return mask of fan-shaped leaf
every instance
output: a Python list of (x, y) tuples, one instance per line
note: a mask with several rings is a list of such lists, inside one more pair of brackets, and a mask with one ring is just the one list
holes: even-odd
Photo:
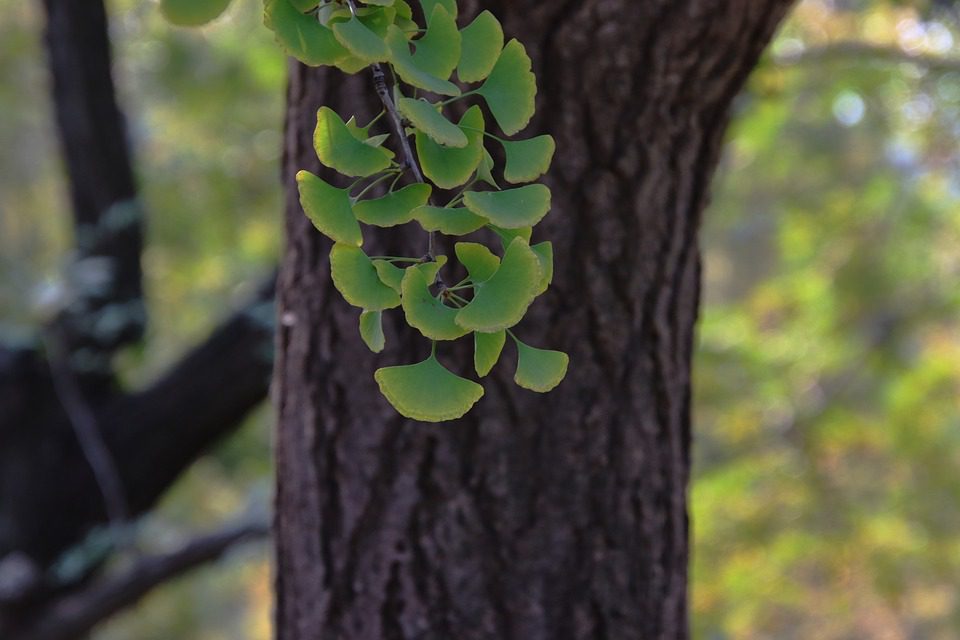
[(356, 17), (352, 17), (344, 22), (333, 23), (332, 30), (337, 40), (355, 57), (367, 63), (385, 62), (390, 58), (390, 52), (384, 40)]
[(515, 339), (518, 349), (518, 364), (514, 379), (519, 386), (536, 392), (545, 393), (555, 388), (565, 377), (569, 361), (568, 355), (564, 352), (534, 348)]
[(504, 177), (507, 181), (515, 184), (527, 182), (532, 182), (548, 171), (556, 148), (554, 139), (548, 135), (542, 135), (527, 140), (509, 141), (501, 141), (505, 151), (506, 161), (504, 172)]
[(401, 293), (401, 285), (405, 270), (386, 260), (379, 259), (371, 261), (374, 267), (380, 280), (392, 289), (397, 293)]
[(467, 147), (468, 140), (463, 130), (446, 119), (434, 105), (426, 101), (403, 97), (399, 99), (397, 106), (401, 113), (419, 130), (439, 144), (457, 148)]
[(363, 311), (360, 316), (359, 322), (359, 326), (361, 337), (370, 350), (375, 353), (379, 353), (385, 348), (385, 337), (382, 325), (382, 311)]
[(451, 189), (465, 184), (471, 177), (481, 161), (483, 152), (483, 134), (484, 122), (482, 112), (479, 106), (473, 105), (462, 117), (459, 124), (469, 143), (463, 148), (446, 147), (439, 145), (422, 132), (418, 132), (416, 136), (417, 154), (425, 175), (439, 187), (445, 189)]
[(529, 244), (532, 234), (532, 227), (523, 227), (516, 229), (506, 229), (492, 225), (488, 227), (500, 237), (502, 246), (505, 251), (515, 238), (520, 237), (527, 241)]
[(402, 305), (408, 324), (421, 332), (425, 337), (436, 340), (455, 340), (470, 332), (458, 325), (455, 321), (457, 310), (444, 305), (428, 290), (432, 280), (428, 281), (426, 275), (418, 269), (410, 268), (405, 272), (402, 284)]
[(317, 124), (314, 135), (314, 144), (320, 161), (325, 165), (343, 174), (354, 177), (367, 177), (386, 169), (391, 165), (392, 152), (382, 148), (366, 144), (357, 138), (354, 131), (329, 107), (320, 107), (317, 116)]
[(360, 247), (363, 241), (361, 229), (351, 209), (348, 190), (334, 187), (308, 171), (301, 171), (296, 174), (302, 208), (316, 228), (336, 242)]
[(534, 292), (542, 276), (539, 259), (523, 238), (516, 238), (508, 247), (500, 266), (496, 273), (486, 281), (476, 285), (474, 298), (470, 303), (458, 312), (456, 320), (459, 325), (472, 330), (484, 332), (494, 332), (511, 327), (521, 320), (535, 297)]
[(432, 75), (445, 80), (449, 78), (456, 67), (461, 55), (461, 35), (457, 28), (456, 21), (442, 5), (437, 4), (434, 8), (428, 23), (428, 29), (422, 37), (414, 42), (415, 50), (413, 57), (414, 64), (421, 69)]
[(492, 174), (492, 171), (494, 167), (494, 160), (485, 147), (484, 147), (480, 164), (478, 165), (477, 172), (477, 178), (498, 190), (501, 189)]
[(422, 263), (409, 268), (415, 268), (421, 272), (428, 283), (432, 284), (436, 281), (439, 270), (447, 263), (447, 257), (444, 255), (437, 255), (434, 261)]
[(440, 364), (432, 354), (428, 359), (418, 364), (383, 368), (376, 371), (375, 378), (379, 385), (381, 392), (398, 412), (405, 417), (426, 422), (438, 422), (460, 418), (484, 395), (483, 387), (473, 382), (455, 375)]
[(474, 362), (476, 371), (479, 377), (484, 377), (489, 374), (493, 367), (499, 359), (506, 339), (506, 332), (502, 330), (494, 333), (486, 333), (474, 332), (475, 344)]
[(337, 243), (330, 252), (331, 274), (335, 286), (347, 302), (364, 310), (377, 311), (393, 308), (400, 306), (400, 299), (396, 292), (380, 280), (376, 269), (367, 255), (358, 247)]
[(167, 20), (174, 24), (182, 26), (197, 26), (202, 25), (216, 18), (224, 12), (230, 3), (230, 0), (161, 0), (160, 5), (161, 11)]
[(504, 34), (500, 23), (490, 11), (485, 10), (469, 25), (461, 31), (462, 39), (461, 47), (462, 51), (457, 71), (458, 77), (462, 82), (479, 82), (489, 75), (497, 61), (504, 44)]
[(535, 290), (535, 295), (539, 296), (547, 290), (553, 279), (553, 248), (551, 242), (542, 242), (530, 247), (537, 255), (539, 259), (543, 275)]
[(469, 210), (488, 219), (496, 225), (508, 229), (515, 229), (535, 225), (548, 213), (551, 203), (551, 195), (548, 188), (540, 183), (517, 188), (492, 192), (467, 192), (464, 197), (464, 203)]
[(456, 19), (458, 15), (458, 8), (456, 0), (420, 0), (420, 2), (423, 12), (429, 23), (434, 12), (436, 6), (442, 6), (447, 12), (451, 16)]
[(514, 39), (505, 46), (489, 76), (477, 92), (484, 97), (490, 109), (501, 128), (507, 135), (512, 135), (523, 129), (529, 122), (535, 111), (535, 98), (537, 90), (535, 77), (531, 70), (531, 62), (522, 44)]
[(417, 208), (426, 204), (431, 194), (431, 185), (417, 183), (406, 186), (399, 190), (379, 198), (357, 202), (354, 206), (353, 211), (357, 219), (364, 223), (381, 227), (389, 227), (410, 222), (413, 218), (413, 211)]
[(419, 68), (414, 62), (410, 52), (409, 43), (406, 37), (398, 27), (394, 25), (388, 29), (385, 41), (390, 49), (390, 62), (397, 73), (404, 82), (420, 89), (441, 95), (450, 96), (458, 96), (462, 93), (457, 86), (447, 80), (436, 77)]
[(339, 43), (330, 29), (323, 25), (315, 18), (302, 13), (288, 0), (266, 0), (265, 5), (264, 21), (267, 27), (274, 31), (277, 40), (287, 54), (310, 66), (332, 65), (349, 56), (348, 50)]
[(481, 228), (489, 222), (484, 218), (476, 215), (465, 208), (460, 207), (448, 208), (429, 206), (423, 206), (413, 211), (413, 218), (427, 231), (437, 231), (446, 235), (456, 236), (465, 235)]
[(471, 280), (475, 283), (480, 283), (486, 281), (494, 275), (500, 266), (500, 258), (493, 254), (486, 246), (476, 243), (461, 242), (455, 245), (455, 251), (458, 259), (467, 270)]

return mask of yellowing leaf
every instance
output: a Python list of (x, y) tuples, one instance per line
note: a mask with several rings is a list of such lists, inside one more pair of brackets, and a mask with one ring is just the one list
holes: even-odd
[(343, 174), (353, 177), (367, 177), (384, 170), (390, 166), (393, 153), (380, 147), (369, 145), (358, 139), (354, 133), (331, 108), (321, 106), (317, 115), (317, 124), (314, 135), (314, 144), (320, 161), (325, 165)]
[(477, 243), (460, 242), (455, 245), (455, 251), (458, 259), (467, 270), (471, 280), (475, 283), (483, 282), (494, 276), (500, 265), (500, 259), (485, 246)]
[(357, 219), (364, 223), (381, 227), (389, 227), (410, 222), (413, 218), (413, 211), (427, 203), (432, 190), (430, 185), (416, 183), (408, 186), (379, 198), (357, 202), (354, 206), (353, 210)]
[(462, 207), (447, 208), (431, 206), (423, 206), (413, 211), (413, 218), (427, 231), (437, 231), (446, 235), (457, 236), (474, 232), (486, 225), (488, 221), (484, 218), (477, 215)]
[(438, 422), (460, 418), (467, 413), (484, 394), (483, 387), (473, 382), (457, 376), (445, 368), (432, 355), (426, 360), (417, 364), (379, 369), (374, 375), (381, 392), (395, 409), (404, 417), (427, 422)]
[(306, 214), (317, 229), (336, 242), (357, 246), (361, 246), (363, 241), (361, 229), (351, 209), (348, 190), (334, 187), (308, 171), (299, 171), (296, 176), (300, 195), (300, 201)]

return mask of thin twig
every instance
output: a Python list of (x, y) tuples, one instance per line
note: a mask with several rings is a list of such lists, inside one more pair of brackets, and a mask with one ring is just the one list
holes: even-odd
[[(418, 183), (425, 183), (425, 180), (404, 129), (402, 118), (391, 96), (387, 86), (385, 73), (380, 63), (375, 63), (371, 66), (375, 89), (386, 111), (389, 115), (392, 127), (401, 147), (405, 167), (409, 168)], [(434, 249), (434, 232), (428, 232), (428, 246), (427, 253), (432, 260), (435, 256)], [(352, 14), (356, 16), (356, 6), (354, 0), (346, 0)]]
[(54, 327), (48, 333), (47, 345), (49, 366), (54, 389), (72, 427), (87, 462), (93, 473), (103, 499), (110, 526), (119, 527), (127, 520), (129, 513), (121, 479), (115, 462), (103, 439), (97, 420), (78, 385), (74, 373), (69, 364), (64, 341), (59, 329)]
[(15, 630), (7, 640), (69, 640), (81, 637), (97, 624), (112, 615), (133, 605), (154, 588), (199, 566), (217, 559), (237, 543), (266, 536), (269, 532), (269, 525), (258, 523), (232, 527), (194, 539), (172, 553), (144, 557), (117, 576), (105, 579), (77, 593), (71, 594), (55, 602), (43, 611), (29, 628)]

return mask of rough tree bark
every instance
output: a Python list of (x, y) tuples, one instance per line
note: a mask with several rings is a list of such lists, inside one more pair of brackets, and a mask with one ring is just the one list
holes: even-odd
[[(396, 324), (388, 327), (388, 350), (381, 356), (370, 355), (357, 336), (357, 316), (332, 289), (327, 266), (329, 243), (313, 230), (298, 205), (293, 175), (300, 168), (320, 170), (310, 143), (318, 105), (369, 113), (372, 90), (368, 74), (343, 79), (335, 72), (292, 67), (286, 142), (287, 248), (280, 276), (278, 354), (274, 390), (277, 409), (277, 637), (283, 640), (455, 639), (460, 640), (671, 639), (686, 638), (688, 535), (686, 503), (690, 445), (690, 364), (701, 277), (697, 233), (732, 102), (790, 5), (790, 0), (587, 0), (561, 2), (472, 2), (467, 19), (482, 5), (503, 19), (507, 32), (526, 42), (540, 80), (539, 115), (527, 133), (553, 133), (559, 155), (547, 180), (554, 193), (554, 209), (537, 238), (554, 240), (557, 268), (554, 285), (517, 331), (534, 343), (566, 349), (571, 355), (570, 373), (562, 386), (546, 397), (520, 390), (509, 381), (513, 369), (501, 362), (476, 410), (458, 422), (432, 426), (402, 420), (379, 397), (372, 375), (375, 367), (421, 360), (428, 346)], [(373, 253), (422, 252), (424, 234), (412, 232), (387, 246), (386, 234), (367, 236)], [(445, 361), (467, 372), (468, 344)]]

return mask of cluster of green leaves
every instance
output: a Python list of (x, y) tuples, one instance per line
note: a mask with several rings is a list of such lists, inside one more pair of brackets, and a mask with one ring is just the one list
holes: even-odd
[[(471, 105), (455, 124), (444, 112), (451, 104), (471, 97), (483, 99), (504, 137), (519, 133), (534, 116), (536, 84), (523, 44), (514, 39), (505, 45), (501, 23), (487, 10), (462, 29), (458, 29), (456, 1), (420, 0), (427, 27), (422, 30), (405, 0), (371, 0), (359, 7), (336, 1), (266, 0), (265, 21), (289, 54), (310, 65), (330, 65), (353, 74), (373, 64), (389, 65), (394, 77), (393, 95), (386, 109), (395, 109), (416, 149), (416, 158), (399, 157), (387, 148), (391, 133), (372, 134), (377, 122), (390, 122), (394, 114), (385, 112), (364, 127), (326, 107), (319, 109), (314, 141), (320, 163), (355, 181), (340, 188), (305, 170), (297, 176), (303, 208), (315, 227), (335, 242), (329, 257), (333, 282), (348, 303), (360, 308), (360, 336), (374, 353), (384, 350), (383, 312), (400, 307), (408, 324), (433, 343), (429, 357), (416, 364), (383, 368), (374, 374), (383, 394), (402, 416), (432, 422), (460, 418), (483, 396), (483, 386), (450, 372), (437, 360), (437, 343), (474, 336), (476, 374), (484, 378), (498, 361), (509, 334), (518, 347), (517, 385), (539, 392), (551, 391), (564, 378), (569, 360), (565, 353), (532, 347), (520, 341), (509, 329), (521, 321), (534, 299), (547, 290), (553, 275), (553, 250), (549, 241), (530, 245), (532, 230), (550, 210), (551, 194), (546, 185), (531, 184), (548, 170), (556, 145), (549, 135), (513, 141), (489, 132), (480, 104)], [(370, 256), (365, 253), (362, 225), (389, 227), (417, 223), (427, 232), (460, 237), (489, 228), (501, 239), (501, 256), (478, 242), (457, 242), (454, 253), (468, 276), (455, 284), (446, 284), (440, 274), (448, 259), (442, 255), (409, 256)], [(505, 159), (501, 180), (514, 186), (502, 187), (494, 175), (495, 161), (485, 146), (487, 138), (501, 145)], [(412, 164), (416, 162), (429, 182), (416, 182)], [(443, 205), (434, 202), (435, 188), (449, 192)], [(376, 186), (390, 182), (384, 194), (368, 197)], [(475, 89), (463, 90), (468, 83), (481, 83)]]

